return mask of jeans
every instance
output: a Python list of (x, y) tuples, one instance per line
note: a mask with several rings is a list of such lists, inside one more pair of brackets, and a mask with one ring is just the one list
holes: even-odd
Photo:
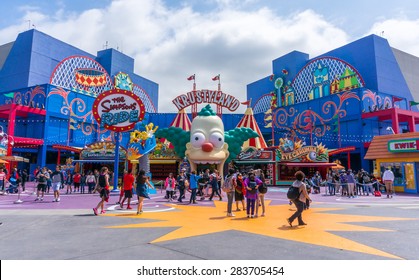
[(179, 196), (178, 201), (181, 202), (182, 202), (182, 197), (183, 197), (185, 192), (185, 188), (183, 187), (179, 187)]
[(298, 199), (294, 200), (293, 201), (293, 202), (295, 205), (297, 209), (297, 210), (289, 219), (289, 220), (291, 223), (297, 218), (300, 225), (304, 223), (302, 219), (302, 213), (304, 209), (304, 203), (302, 202)]
[(329, 195), (335, 195), (336, 191), (336, 188), (334, 183), (328, 183), (329, 193)]
[(227, 197), (228, 201), (227, 206), (227, 213), (232, 213), (232, 207), (234, 196), (234, 191), (231, 191), (227, 193)]
[(209, 200), (213, 200), (212, 199), (215, 193), (220, 199), (221, 200), (222, 198), (219, 192), (218, 187), (217, 185), (217, 187), (213, 187), (212, 190), (211, 196), (210, 196)]
[(191, 188), (191, 192), (190, 203), (194, 202), (195, 204), (196, 200), (197, 190), (196, 188), (192, 189)]

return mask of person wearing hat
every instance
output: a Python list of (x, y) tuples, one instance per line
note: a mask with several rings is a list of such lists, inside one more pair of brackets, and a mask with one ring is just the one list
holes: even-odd
[(393, 197), (394, 189), (393, 185), (394, 181), (394, 175), (391, 169), (391, 166), (388, 166), (386, 171), (384, 173), (382, 178), (384, 182), (386, 189), (387, 194), (387, 198), (391, 198)]

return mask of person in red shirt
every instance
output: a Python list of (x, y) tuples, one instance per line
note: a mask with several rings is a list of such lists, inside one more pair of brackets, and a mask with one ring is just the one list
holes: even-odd
[(123, 208), (123, 205), (125, 201), (126, 198), (127, 200), (127, 209), (132, 209), (130, 206), (130, 202), (131, 202), (133, 186), (135, 179), (135, 178), (132, 173), (132, 171), (130, 168), (127, 173), (124, 176), (123, 181), (124, 197), (121, 203), (120, 202), (120, 207)]
[(79, 189), (80, 191), (81, 179), (82, 177), (80, 173), (78, 172), (76, 172), (73, 176), (74, 190), (76, 193)]

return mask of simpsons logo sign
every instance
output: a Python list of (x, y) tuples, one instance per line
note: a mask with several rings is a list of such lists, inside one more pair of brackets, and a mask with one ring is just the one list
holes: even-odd
[(143, 119), (145, 114), (145, 106), (139, 97), (130, 91), (115, 89), (101, 93), (96, 99), (93, 104), (92, 112), (94, 117), (101, 127), (103, 127), (111, 131), (118, 132), (128, 131), (134, 128), (135, 124)]

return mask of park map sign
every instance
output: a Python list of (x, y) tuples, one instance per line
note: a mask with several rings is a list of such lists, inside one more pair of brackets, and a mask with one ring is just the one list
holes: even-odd
[(109, 90), (102, 93), (94, 100), (92, 111), (94, 117), (101, 127), (103, 127), (111, 131), (118, 132), (122, 132), (132, 130), (137, 122), (141, 121), (144, 117), (145, 113), (145, 106), (139, 97), (130, 91), (117, 89)]

